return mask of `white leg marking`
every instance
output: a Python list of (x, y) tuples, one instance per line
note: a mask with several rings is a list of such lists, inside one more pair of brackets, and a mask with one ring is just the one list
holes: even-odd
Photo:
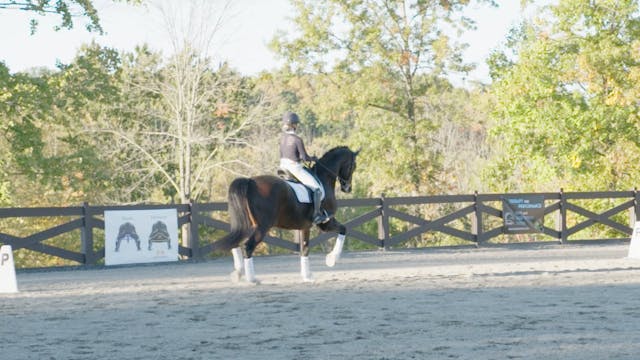
[(255, 277), (255, 272), (254, 267), (253, 258), (250, 258), (246, 259), (245, 257), (244, 262), (245, 275), (247, 282), (254, 284), (257, 284), (258, 282)]
[(302, 256), (300, 257), (301, 263), (301, 274), (303, 282), (312, 282), (314, 281), (313, 277), (311, 273), (310, 266), (309, 257)]
[(238, 247), (231, 250), (233, 257), (234, 266), (234, 270), (230, 274), (232, 282), (239, 282), (244, 272), (243, 256), (242, 253), (241, 248)]
[(339, 259), (341, 255), (343, 246), (344, 245), (345, 235), (339, 234), (336, 239), (336, 241), (333, 249), (326, 257), (326, 265), (329, 267), (333, 267)]

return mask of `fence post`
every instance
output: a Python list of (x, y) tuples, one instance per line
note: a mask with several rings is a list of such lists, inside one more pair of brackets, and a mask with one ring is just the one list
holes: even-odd
[(198, 211), (198, 204), (191, 200), (189, 202), (189, 221), (186, 226), (189, 226), (189, 240), (187, 245), (190, 249), (192, 259), (196, 259), (200, 258), (199, 239), (199, 229), (197, 221)]
[(634, 224), (635, 226), (635, 222), (640, 221), (640, 194), (637, 190), (637, 188), (634, 188), (634, 212), (635, 216), (634, 220)]
[(379, 250), (386, 250), (386, 241), (389, 235), (389, 219), (387, 211), (387, 207), (384, 196), (386, 195), (382, 194), (380, 198), (380, 203), (381, 215), (377, 218), (378, 230)]
[(560, 240), (561, 245), (567, 241), (567, 215), (566, 200), (563, 188), (560, 188), (560, 208), (558, 213), (558, 217), (556, 221), (556, 227), (560, 234)]
[(81, 232), (81, 250), (85, 257), (84, 261), (85, 265), (92, 265), (96, 264), (97, 260), (93, 248), (93, 223), (93, 219), (89, 204), (85, 201), (83, 204), (83, 226)]
[(640, 195), (637, 190), (637, 188), (634, 188), (633, 192), (634, 202), (633, 206), (630, 208), (629, 213), (629, 227), (633, 230), (637, 221), (639, 221), (638, 217), (640, 214), (639, 208), (640, 204)]
[(475, 208), (474, 215), (471, 219), (472, 224), (471, 225), (471, 232), (475, 237), (476, 243), (476, 247), (479, 247), (482, 240), (482, 230), (483, 226), (482, 219), (482, 213), (478, 199), (478, 194), (477, 189), (474, 193), (474, 210)]

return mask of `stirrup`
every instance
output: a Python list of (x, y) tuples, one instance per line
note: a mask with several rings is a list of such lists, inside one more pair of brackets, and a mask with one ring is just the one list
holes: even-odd
[(314, 217), (313, 222), (315, 225), (324, 224), (330, 221), (331, 218), (330, 218), (325, 210), (321, 210), (321, 212)]

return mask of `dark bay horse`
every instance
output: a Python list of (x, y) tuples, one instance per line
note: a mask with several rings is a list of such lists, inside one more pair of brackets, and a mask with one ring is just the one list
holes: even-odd
[[(313, 204), (299, 202), (293, 189), (280, 177), (269, 175), (263, 175), (250, 178), (237, 178), (229, 185), (228, 200), (231, 230), (229, 234), (216, 242), (213, 248), (223, 250), (231, 250), (234, 258), (234, 271), (231, 278), (238, 281), (244, 272), (247, 282), (256, 283), (252, 256), (255, 249), (272, 227), (301, 230), (302, 236), (300, 245), (301, 265), (301, 274), (304, 281), (312, 281), (309, 265), (309, 236), (312, 225)], [(339, 257), (343, 246), (346, 228), (333, 217), (337, 208), (335, 192), (336, 181), (340, 182), (340, 187), (343, 192), (350, 192), (352, 175), (356, 167), (356, 157), (359, 151), (352, 151), (347, 147), (336, 147), (323, 155), (311, 169), (315, 174), (324, 188), (325, 195), (322, 204), (323, 208), (331, 215), (329, 222), (317, 226), (324, 232), (337, 232), (338, 236), (333, 250), (327, 255), (326, 262), (328, 266), (333, 266)]]

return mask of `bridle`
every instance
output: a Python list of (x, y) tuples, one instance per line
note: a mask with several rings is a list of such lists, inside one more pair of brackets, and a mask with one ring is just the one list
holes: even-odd
[(346, 186), (349, 182), (327, 166), (318, 160), (318, 161), (314, 162), (318, 165), (319, 165), (329, 173), (337, 178), (341, 185), (342, 186)]

